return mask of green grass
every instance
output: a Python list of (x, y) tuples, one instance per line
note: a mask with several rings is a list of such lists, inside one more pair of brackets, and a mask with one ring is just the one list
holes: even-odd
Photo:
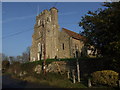
[[(46, 59), (46, 64), (48, 64), (54, 61), (76, 61), (76, 58), (63, 58), (61, 59)], [(38, 61), (29, 62), (23, 63), (26, 65), (33, 64), (37, 65), (38, 64), (43, 65), (41, 64), (45, 61), (44, 60), (40, 60)], [(84, 60), (98, 60), (102, 58), (91, 58), (85, 57), (82, 57), (78, 58), (79, 61)]]
[[(33, 68), (34, 66), (38, 65), (42, 65), (42, 64), (44, 60), (39, 60), (41, 61), (27, 62), (20, 65), (22, 71), (26, 71), (28, 74), (20, 79), (24, 80), (28, 80), (26, 81), (30, 82), (28, 81), (35, 82), (42, 84), (53, 86), (63, 88), (87, 88), (87, 81), (83, 79), (84, 77), (82, 78), (81, 79), (81, 83), (78, 83), (78, 82), (74, 84), (73, 84), (71, 80), (67, 79), (66, 75), (61, 75), (57, 73), (47, 73), (46, 76), (42, 74), (38, 74), (34, 73)], [(94, 62), (98, 63), (98, 61), (102, 61), (101, 62), (103, 61), (102, 58), (92, 58), (82, 57), (78, 59), (80, 60), (78, 61), (87, 61), (85, 64), (86, 66), (94, 63)], [(73, 64), (75, 60), (76, 62), (76, 58), (66, 58), (64, 59), (48, 59), (46, 60), (46, 64), (48, 64), (54, 61), (64, 61), (68, 62), (69, 61), (74, 61), (72, 62)], [(89, 77), (87, 76), (85, 77), (87, 78)], [(87, 70), (86, 68), (84, 71)], [(96, 65), (95, 63), (94, 65)]]
[[(20, 64), (13, 64), (13, 66), (9, 68), (13, 68), (13, 70), (17, 68), (18, 68), (17, 70), (17, 71), (21, 70), (19, 71), (26, 71), (27, 73), (28, 74), (20, 79), (24, 80), (28, 80), (26, 81), (30, 82), (28, 81), (40, 83), (42, 84), (49, 85), (62, 88), (86, 88), (87, 86), (87, 81), (88, 75), (92, 72), (96, 70), (99, 70), (100, 68), (105, 69), (103, 68), (104, 66), (106, 70), (106, 66), (109, 66), (107, 65), (112, 63), (108, 62), (109, 58), (108, 57), (108, 61), (106, 58), (91, 58), (85, 57), (81, 57), (77, 60), (79, 60), (80, 63), (81, 61), (81, 67), (83, 68), (80, 68), (82, 72), (81, 75), (81, 83), (78, 83), (78, 82), (74, 84), (73, 85), (72, 80), (67, 79), (66, 75), (61, 75), (57, 73), (47, 73), (46, 76), (42, 74), (35, 74), (33, 70), (36, 65), (42, 65), (42, 64), (44, 60), (35, 61), (33, 62), (29, 62), (23, 63), (19, 65)], [(48, 59), (46, 60), (46, 64), (53, 63), (51, 62), (58, 61), (65, 61), (70, 65), (74, 65), (75, 62), (76, 64), (76, 58), (65, 58), (63, 59)], [(91, 88), (107, 88), (109, 87), (103, 86), (94, 86)], [(106, 61), (106, 63), (102, 63), (105, 61)], [(21, 68), (19, 70), (18, 66), (19, 67)], [(15, 66), (17, 67), (12, 67)], [(20, 78), (19, 76), (18, 78)], [(70, 61), (72, 62), (69, 62)]]
[(37, 83), (35, 82), (45, 85), (49, 85), (54, 87), (63, 88), (87, 88), (84, 84), (80, 83), (76, 82), (78, 83), (73, 84), (71, 80), (67, 79), (66, 75), (61, 75), (57, 73), (46, 73), (46, 75), (40, 74), (35, 74), (34, 72), (34, 75), (28, 76), (27, 76), (21, 79), (33, 82)]
[[(58, 73), (46, 73), (46, 75), (41, 74), (43, 73), (39, 74), (35, 74), (34, 72), (34, 75), (23, 77), (23, 80), (27, 80), (28, 82), (32, 81), (30, 82), (38, 83), (43, 85), (47, 85), (59, 88), (88, 88), (87, 85), (87, 81), (86, 81), (83, 79), (82, 78), (80, 83), (76, 81), (75, 85), (70, 78), (69, 80), (66, 75), (61, 75)], [(92, 87), (90, 88), (109, 88), (111, 87), (103, 86), (94, 86)]]

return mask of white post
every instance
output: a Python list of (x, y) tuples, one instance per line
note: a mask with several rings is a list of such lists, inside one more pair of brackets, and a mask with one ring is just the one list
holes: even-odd
[(93, 86), (91, 85), (91, 81), (89, 77), (88, 82), (88, 87), (89, 87)]
[(73, 79), (73, 83), (75, 83), (75, 72), (76, 71), (72, 70)]
[(67, 73), (68, 79), (70, 78), (70, 73), (69, 69)]
[(79, 66), (78, 57), (77, 60), (77, 70), (78, 82), (80, 82), (80, 73)]

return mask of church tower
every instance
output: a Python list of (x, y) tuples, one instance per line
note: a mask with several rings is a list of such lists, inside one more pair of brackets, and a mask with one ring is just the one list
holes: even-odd
[(58, 18), (58, 10), (54, 7), (50, 9), (50, 14), (49, 18), (51, 18), (50, 26), (49, 24), (48, 27), (46, 34), (46, 52), (47, 58), (53, 58), (58, 57), (58, 35), (59, 31)]
[[(59, 56), (57, 56), (58, 54), (58, 35), (59, 31), (58, 18), (58, 10), (54, 7), (49, 10), (45, 10), (42, 12), (37, 16), (36, 17), (36, 23), (34, 27), (34, 32), (32, 36), (32, 43), (30, 55), (31, 61), (39, 60), (44, 59), (44, 55), (46, 58), (54, 58)], [(45, 55), (44, 54), (45, 51)]]

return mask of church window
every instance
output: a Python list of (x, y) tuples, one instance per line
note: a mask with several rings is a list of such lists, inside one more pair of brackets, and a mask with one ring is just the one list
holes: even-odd
[(43, 19), (42, 24), (43, 28), (45, 25), (45, 21)]
[(40, 20), (38, 20), (38, 26), (40, 26)]
[(78, 46), (79, 45), (76, 45), (76, 49), (79, 49)]
[(41, 52), (41, 46), (40, 48), (41, 44), (39, 42), (38, 45), (38, 52)]
[(64, 42), (62, 45), (64, 51)]
[(44, 24), (41, 25), (44, 27)]
[(35, 57), (34, 56), (33, 61), (35, 61)]
[(50, 30), (47, 31), (50, 32)]
[(51, 16), (49, 16), (49, 20), (51, 23)]
[(42, 21), (40, 19), (40, 25), (42, 25)]
[(47, 17), (47, 21), (50, 22), (49, 17)]

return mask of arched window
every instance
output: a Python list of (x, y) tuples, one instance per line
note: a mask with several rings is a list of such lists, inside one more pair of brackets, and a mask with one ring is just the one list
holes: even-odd
[(47, 17), (47, 22), (50, 22), (49, 17)]
[(38, 26), (40, 26), (40, 20), (38, 20)]
[(63, 42), (62, 46), (63, 50), (65, 49), (64, 44)]
[(51, 17), (50, 15), (49, 20), (51, 23)]
[(41, 52), (41, 46), (39, 42), (38, 45), (38, 52)]

